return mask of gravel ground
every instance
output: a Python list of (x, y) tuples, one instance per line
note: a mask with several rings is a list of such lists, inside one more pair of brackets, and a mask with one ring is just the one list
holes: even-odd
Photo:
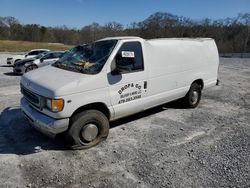
[(200, 105), (195, 109), (183, 109), (176, 103), (170, 103), (130, 117), (112, 123), (109, 137), (106, 141), (91, 149), (78, 151), (72, 151), (65, 148), (63, 140), (53, 140), (46, 137), (32, 128), (25, 119), (20, 110), (19, 103), (20, 98), (19, 85), (20, 76), (16, 76), (11, 73), (12, 68), (4, 66), (7, 54), (0, 54), (0, 170), (0, 187), (126, 187), (130, 188), (135, 187), (250, 187), (250, 65), (250, 59), (221, 58), (219, 73), (220, 85), (204, 91)]

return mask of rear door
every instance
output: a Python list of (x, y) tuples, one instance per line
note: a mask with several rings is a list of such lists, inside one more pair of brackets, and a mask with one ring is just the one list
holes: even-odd
[[(121, 46), (116, 55), (116, 56), (126, 56), (134, 59), (134, 63), (127, 66), (127, 71), (123, 73), (115, 74), (117, 73), (112, 73), (108, 74), (109, 88), (110, 89), (111, 103), (115, 112), (115, 118), (121, 117), (141, 111), (144, 109), (144, 104), (143, 100), (145, 99), (147, 92), (147, 76), (144, 65), (144, 61), (142, 47), (141, 43), (136, 41), (137, 42), (124, 42)], [(116, 57), (112, 62), (111, 66), (113, 66), (111, 69), (114, 69), (115, 62), (118, 61)], [(126, 61), (123, 65), (126, 66)]]

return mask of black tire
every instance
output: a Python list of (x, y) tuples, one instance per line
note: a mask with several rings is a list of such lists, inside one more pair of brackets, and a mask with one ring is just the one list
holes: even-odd
[(194, 108), (198, 106), (199, 103), (201, 98), (202, 92), (201, 86), (197, 83), (193, 83), (190, 88), (188, 92), (185, 97), (184, 97), (182, 101), (183, 101), (184, 107), (190, 108)]
[[(73, 149), (86, 149), (94, 146), (98, 144), (102, 141), (106, 139), (109, 133), (109, 122), (106, 116), (101, 112), (97, 110), (88, 110), (77, 114), (72, 117), (71, 120), (70, 127), (67, 133), (67, 139), (69, 146)], [(87, 131), (90, 126), (96, 126), (95, 131), (97, 127), (97, 131), (98, 130), (96, 137), (91, 140), (92, 141), (84, 139), (84, 134), (86, 138)]]
[(29, 65), (25, 70), (25, 72), (28, 72), (38, 68), (36, 65)]
[(17, 59), (13, 62), (16, 63), (21, 59)]

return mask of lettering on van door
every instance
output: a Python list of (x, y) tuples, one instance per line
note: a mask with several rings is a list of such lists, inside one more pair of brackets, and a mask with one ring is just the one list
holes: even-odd
[(139, 84), (129, 83), (131, 84), (127, 84), (120, 88), (120, 91), (119, 89), (118, 93), (120, 97), (119, 102), (118, 100), (118, 104), (120, 104), (128, 102), (142, 98), (141, 97), (142, 90), (141, 92), (142, 86)]

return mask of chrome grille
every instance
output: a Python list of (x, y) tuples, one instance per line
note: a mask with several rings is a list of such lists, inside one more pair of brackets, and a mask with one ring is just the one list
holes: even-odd
[(40, 97), (34, 93), (28, 90), (21, 85), (21, 92), (28, 101), (35, 106), (39, 108), (40, 106)]

